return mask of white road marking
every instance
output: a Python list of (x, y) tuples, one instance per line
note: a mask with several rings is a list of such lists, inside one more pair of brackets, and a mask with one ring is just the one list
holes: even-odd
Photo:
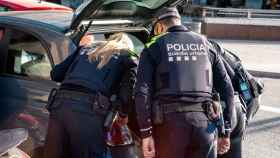
[(278, 108), (267, 106), (261, 105), (260, 108), (260, 110), (268, 112), (276, 113), (280, 114), (280, 108)]

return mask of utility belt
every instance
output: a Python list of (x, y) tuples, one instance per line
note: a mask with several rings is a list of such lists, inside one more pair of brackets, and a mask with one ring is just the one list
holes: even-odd
[(204, 112), (203, 103), (195, 103), (186, 105), (182, 103), (172, 103), (168, 104), (164, 104), (160, 105), (162, 106), (163, 113), (165, 114), (177, 112)]
[(152, 109), (152, 119), (154, 124), (157, 125), (163, 124), (165, 115), (171, 113), (177, 113), (196, 112), (204, 112), (210, 121), (215, 121), (219, 119), (218, 117), (220, 117), (220, 112), (217, 112), (214, 107), (215, 106), (217, 106), (211, 102), (195, 103), (189, 104), (191, 103), (176, 103), (162, 104), (157, 101), (153, 104)]
[(58, 90), (56, 96), (55, 94), (55, 98), (67, 99), (76, 100), (74, 101), (90, 102), (96, 102), (98, 96), (96, 95), (98, 94), (91, 93), (93, 94), (83, 92), (68, 90)]
[(86, 105), (91, 107), (89, 108), (93, 111), (97, 111), (106, 114), (108, 111), (110, 105), (109, 101), (107, 97), (102, 95), (98, 93), (88, 93), (70, 90), (58, 89), (60, 90), (53, 88), (55, 89), (52, 89), (49, 95), (48, 102), (46, 108), (50, 111), (56, 108), (55, 101), (60, 99), (63, 100), (71, 100), (79, 102), (84, 103), (83, 105)]

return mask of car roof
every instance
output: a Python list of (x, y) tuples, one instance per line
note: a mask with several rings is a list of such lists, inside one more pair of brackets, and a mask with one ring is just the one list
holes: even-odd
[(72, 11), (72, 9), (68, 7), (62, 5), (54, 4), (56, 3), (51, 3), (43, 1), (35, 0), (0, 0), (1, 5), (2, 4), (6, 4), (6, 6), (15, 7), (20, 9), (21, 10), (47, 10), (51, 9), (56, 10), (65, 10)]
[[(73, 16), (73, 12), (63, 11), (55, 11), (47, 10), (45, 11), (18, 11), (4, 12), (0, 12), (0, 17), (2, 17), (13, 18), (14, 20), (18, 18), (22, 19), (33, 20), (29, 22), (31, 22), (35, 25), (44, 25), (49, 28), (59, 32), (66, 33), (70, 28), (71, 21)], [(97, 19), (99, 20), (94, 20), (92, 24), (95, 31), (93, 32), (98, 32), (103, 30), (113, 29), (117, 29), (121, 27), (119, 26), (124, 26), (126, 27), (122, 30), (128, 29), (126, 30), (131, 30), (134, 28), (137, 30), (142, 29), (136, 27), (134, 21), (130, 20), (118, 19), (105, 19), (107, 20)], [(85, 21), (81, 24), (83, 25), (87, 25), (91, 21)], [(129, 27), (129, 25), (133, 26), (133, 27)]]
[[(72, 43), (77, 41), (75, 37), (76, 33), (75, 30), (70, 30), (70, 25), (73, 13), (69, 12), (61, 11), (18, 11), (16, 12), (4, 12), (0, 13), (0, 27), (8, 27), (22, 29), (26, 30), (28, 32), (32, 32), (38, 36), (45, 41), (48, 41), (49, 45), (52, 47), (51, 52), (52, 56), (54, 56), (52, 63), (57, 64), (71, 53), (69, 50), (73, 51), (76, 50), (71, 48), (76, 46)], [(143, 36), (143, 40), (147, 39), (148, 33), (147, 29), (143, 27), (134, 25), (133, 21), (120, 19), (113, 19), (109, 20), (95, 20), (87, 32), (92, 33), (125, 32), (135, 33), (142, 39)], [(82, 25), (87, 26), (90, 21), (84, 21)], [(72, 47), (69, 49), (61, 45), (70, 43), (68, 47)]]
[(60, 32), (64, 32), (68, 29), (70, 24), (71, 24), (71, 21), (73, 14), (72, 12), (66, 11), (47, 10), (45, 11), (18, 11), (6, 12), (2, 12), (1, 11), (0, 16), (4, 17), (3, 16), (18, 18), (26, 19), (34, 21), (32, 22), (34, 23), (39, 22), (46, 25), (46, 27), (50, 27)]

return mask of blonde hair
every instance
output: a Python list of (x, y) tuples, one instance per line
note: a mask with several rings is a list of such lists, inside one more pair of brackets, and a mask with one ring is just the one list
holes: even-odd
[(97, 45), (96, 49), (89, 53), (88, 54), (88, 58), (91, 62), (94, 61), (99, 61), (99, 63), (97, 67), (100, 69), (108, 63), (113, 55), (115, 54), (119, 54), (127, 51), (122, 51), (124, 50), (133, 50), (133, 44), (131, 40), (126, 33), (115, 33), (109, 37), (107, 41), (97, 43)]

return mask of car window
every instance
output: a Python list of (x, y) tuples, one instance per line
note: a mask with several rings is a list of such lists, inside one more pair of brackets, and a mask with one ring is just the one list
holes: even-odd
[(134, 35), (128, 34), (129, 38), (132, 40), (134, 47), (134, 51), (138, 54), (140, 54), (144, 48), (144, 43), (141, 41), (136, 37)]
[(50, 78), (51, 65), (48, 58), (45, 48), (44, 48), (39, 40), (33, 36), (29, 34), (20, 31), (14, 30), (12, 30), (10, 41), (8, 49), (8, 55), (6, 68), (6, 72), (10, 74), (18, 75), (22, 76), (26, 76), (30, 78), (36, 78), (36, 77), (48, 79)]
[(75, 9), (76, 8), (83, 3), (87, 1), (91, 1), (89, 0), (61, 0), (61, 4)]
[(13, 10), (12, 9), (8, 7), (4, 6), (1, 6), (0, 4), (0, 12), (5, 12)]
[[(154, 9), (157, 8), (167, 2), (169, 0), (126, 0), (128, 1), (135, 2), (137, 5), (142, 6), (148, 8)], [(89, 2), (89, 0), (62, 0), (62, 4), (64, 4), (71, 7), (71, 6), (75, 8), (78, 8), (79, 6), (79, 10), (83, 9), (85, 5), (86, 6)], [(122, 0), (105, 0), (104, 3), (104, 4), (108, 4), (114, 2), (119, 2)]]
[[(157, 8), (167, 2), (169, 0), (131, 0), (129, 1), (134, 1), (136, 3), (140, 6), (143, 6), (147, 8), (151, 8), (152, 9)], [(105, 3), (110, 3), (114, 2), (119, 1), (121, 0), (106, 0)]]

